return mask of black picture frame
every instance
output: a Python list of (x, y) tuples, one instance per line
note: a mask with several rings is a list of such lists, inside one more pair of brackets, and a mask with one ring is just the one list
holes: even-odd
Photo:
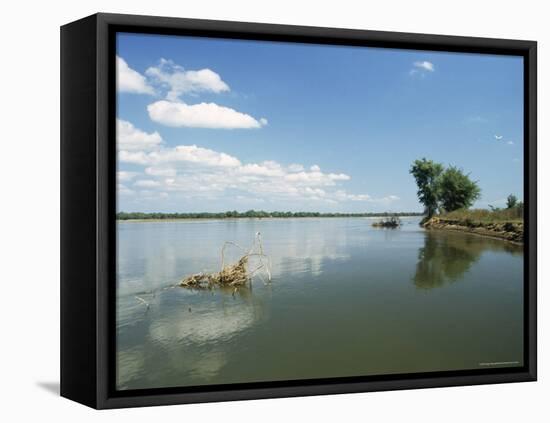
[[(535, 381), (537, 376), (537, 325), (536, 321), (537, 241), (536, 147), (537, 127), (537, 43), (526, 41), (327, 28), (98, 13), (61, 27), (61, 395), (96, 409), (189, 403), (359, 392), (529, 381)], [(525, 216), (524, 315), (524, 367), (383, 376), (357, 377), (194, 387), (115, 391), (114, 387), (115, 239), (116, 164), (115, 133), (116, 94), (115, 89), (115, 36), (116, 32), (130, 32), (343, 45), (523, 56), (524, 60), (524, 181)]]

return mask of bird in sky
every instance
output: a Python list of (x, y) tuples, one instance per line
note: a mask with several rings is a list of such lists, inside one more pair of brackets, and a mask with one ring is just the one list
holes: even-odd
[(503, 136), (499, 135), (494, 135), (495, 139), (498, 141), (502, 140)]

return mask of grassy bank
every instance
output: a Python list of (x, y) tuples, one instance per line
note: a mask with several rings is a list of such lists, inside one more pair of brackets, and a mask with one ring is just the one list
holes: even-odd
[(523, 243), (524, 234), (523, 213), (523, 209), (517, 208), (493, 210), (478, 209), (470, 210), (459, 210), (435, 216), (423, 222), (423, 226), (428, 229), (440, 229), (453, 230), (472, 233), (480, 235), (503, 239), (518, 243)]
[(458, 210), (439, 216), (444, 219), (469, 221), (480, 223), (501, 223), (506, 222), (519, 223), (523, 223), (523, 209), (518, 207), (513, 208), (493, 210), (495, 211), (484, 209)]

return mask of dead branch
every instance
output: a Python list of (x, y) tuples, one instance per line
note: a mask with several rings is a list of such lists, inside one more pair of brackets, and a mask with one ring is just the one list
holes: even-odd
[[(248, 251), (236, 243), (231, 241), (226, 241), (223, 245), (221, 251), (221, 268), (219, 272), (210, 273), (202, 272), (188, 276), (181, 281), (179, 285), (186, 288), (203, 289), (210, 289), (214, 287), (235, 287), (234, 291), (251, 283), (253, 276), (257, 274), (264, 280), (259, 272), (263, 270), (267, 276), (268, 282), (271, 282), (271, 274), (269, 258), (264, 254), (260, 231), (255, 234), (255, 236), (251, 247)], [(225, 265), (225, 251), (228, 246), (233, 246), (246, 253), (235, 263)], [(248, 269), (249, 262), (251, 258), (256, 258), (259, 264), (254, 270), (250, 271)]]

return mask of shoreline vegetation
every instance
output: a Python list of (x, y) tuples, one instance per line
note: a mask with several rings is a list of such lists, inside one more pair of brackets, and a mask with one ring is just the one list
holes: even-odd
[(482, 209), (460, 210), (443, 214), (424, 219), (420, 224), (426, 229), (447, 230), (465, 232), (504, 240), (519, 244), (523, 244), (524, 240), (524, 233), (523, 210), (517, 208), (490, 211)]
[(414, 178), (418, 188), (417, 194), (419, 202), (423, 204), (426, 216), (419, 224), (426, 229), (444, 229), (471, 233), (523, 244), (524, 234), (524, 225), (523, 221), (524, 205), (515, 195), (511, 194), (506, 198), (506, 208), (499, 208), (489, 205), (490, 210), (484, 209), (470, 209), (476, 200), (481, 199), (481, 190), (477, 181), (473, 181), (467, 173), (455, 166), (446, 167), (442, 164), (423, 158), (414, 161), (409, 171)]
[(250, 210), (245, 212), (232, 211), (220, 212), (171, 213), (154, 213), (132, 212), (118, 212), (116, 216), (116, 220), (173, 220), (196, 219), (223, 219), (246, 218), (329, 218), (356, 217), (380, 217), (385, 218), (423, 216), (423, 212), (402, 212), (394, 213), (386, 212), (376, 213), (372, 212), (366, 213), (333, 213), (311, 212), (292, 212), (274, 211), (270, 212), (261, 210)]

